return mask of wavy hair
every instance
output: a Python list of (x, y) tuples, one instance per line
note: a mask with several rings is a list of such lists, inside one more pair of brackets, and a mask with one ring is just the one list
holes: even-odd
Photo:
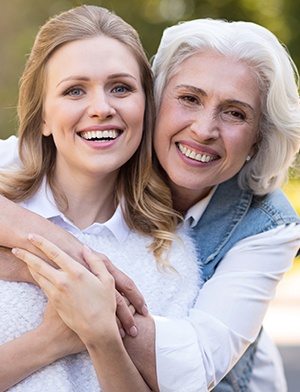
[(117, 40), (127, 46), (133, 54), (139, 66), (142, 84), (146, 99), (142, 141), (138, 149), (128, 162), (121, 167), (116, 186), (116, 202), (122, 206), (124, 217), (129, 227), (136, 231), (153, 237), (153, 241), (150, 247), (159, 262), (167, 265), (166, 258), (162, 256), (169, 247), (174, 236), (179, 216), (173, 209), (170, 191), (158, 174), (152, 170), (152, 140), (153, 124), (155, 112), (153, 98), (153, 81), (152, 72), (138, 35), (135, 29), (115, 14), (101, 7), (84, 5), (62, 13), (48, 20), (38, 33), (20, 81), (20, 86), (18, 107), (19, 129), (19, 153), (23, 168), (16, 170), (12, 169), (3, 171), (0, 175), (0, 192), (9, 199), (19, 202), (27, 199), (39, 189), (45, 175), (55, 197), (61, 192), (56, 188), (53, 176), (56, 158), (56, 149), (52, 136), (46, 137), (42, 135), (42, 116), (46, 74), (46, 66), (49, 59), (58, 48), (72, 41), (85, 39), (103, 35)]
[(179, 69), (183, 61), (195, 54), (208, 51), (214, 52), (245, 63), (252, 71), (257, 79), (261, 94), (261, 115), (258, 132), (255, 153), (251, 160), (244, 165), (240, 171), (238, 177), (239, 184), (242, 189), (249, 189), (255, 193), (262, 195), (270, 192), (281, 185), (287, 177), (289, 168), (293, 165), (300, 147), (300, 113), (298, 89), (299, 85), (299, 75), (296, 67), (287, 50), (269, 30), (256, 24), (248, 22), (230, 22), (222, 20), (204, 19), (198, 19), (173, 26), (165, 30), (159, 47), (153, 61), (153, 69), (155, 81), (154, 93), (156, 105), (159, 109), (164, 89), (170, 79)]

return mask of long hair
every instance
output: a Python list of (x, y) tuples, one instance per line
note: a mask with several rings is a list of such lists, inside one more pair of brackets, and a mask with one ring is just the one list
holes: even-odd
[(295, 65), (286, 49), (270, 31), (263, 27), (249, 22), (229, 22), (222, 20), (198, 19), (173, 26), (165, 30), (159, 47), (153, 62), (153, 69), (155, 81), (155, 102), (159, 108), (164, 89), (169, 80), (178, 70), (184, 60), (195, 54), (210, 51), (245, 63), (251, 69), (257, 80), (260, 91), (261, 117), (259, 123), (255, 154), (241, 169), (238, 176), (240, 188), (249, 189), (256, 194), (265, 194), (280, 186), (287, 177), (288, 170), (293, 164), (300, 147), (300, 113), (298, 89), (299, 85), (299, 76)]
[(152, 172), (152, 140), (153, 124), (155, 112), (153, 98), (153, 81), (152, 72), (138, 35), (135, 29), (115, 14), (101, 7), (84, 5), (62, 13), (48, 20), (40, 30), (36, 38), (20, 81), (20, 86), (18, 107), (19, 129), (19, 154), (23, 167), (19, 170), (5, 170), (0, 175), (0, 192), (9, 199), (19, 202), (24, 200), (35, 194), (41, 185), (45, 175), (54, 195), (59, 192), (53, 180), (53, 174), (56, 158), (56, 149), (52, 136), (46, 137), (42, 135), (42, 118), (47, 62), (54, 52), (63, 45), (73, 41), (96, 37), (102, 35), (115, 39), (127, 46), (133, 54), (139, 66), (142, 84), (146, 100), (142, 139), (139, 148), (127, 163), (120, 170), (116, 186), (116, 202), (122, 206), (124, 217), (129, 227), (139, 232), (153, 237), (153, 242), (150, 246), (158, 260), (162, 261), (163, 250), (169, 247), (172, 237), (171, 232), (175, 231), (178, 220), (178, 216), (172, 208), (170, 191), (156, 172)]

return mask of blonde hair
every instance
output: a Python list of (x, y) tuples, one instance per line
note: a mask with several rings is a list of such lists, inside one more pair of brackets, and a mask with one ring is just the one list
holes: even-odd
[(154, 116), (153, 87), (152, 71), (136, 31), (120, 17), (101, 7), (84, 5), (70, 10), (50, 19), (39, 31), (29, 57), (23, 74), (20, 81), (20, 86), (18, 110), (19, 126), (19, 153), (23, 168), (16, 170), (6, 170), (0, 173), (0, 192), (6, 197), (17, 202), (23, 201), (34, 195), (41, 185), (45, 175), (54, 195), (60, 194), (53, 180), (53, 171), (56, 159), (56, 149), (52, 136), (46, 137), (42, 135), (42, 116), (46, 65), (48, 60), (57, 49), (68, 42), (104, 35), (117, 40), (127, 46), (132, 52), (139, 66), (142, 84), (146, 99), (143, 133), (142, 140), (138, 149), (128, 162), (121, 167), (116, 186), (116, 202), (122, 206), (124, 217), (129, 227), (136, 231), (153, 237), (153, 241), (150, 247), (159, 262), (167, 265), (162, 256), (165, 250), (169, 248), (177, 225), (179, 216), (173, 209), (170, 191), (158, 174), (152, 170), (152, 136)]
[(262, 114), (260, 120), (255, 154), (250, 161), (246, 163), (240, 171), (238, 177), (240, 187), (244, 189), (250, 189), (256, 194), (265, 194), (280, 186), (287, 177), (289, 168), (293, 165), (300, 146), (300, 112), (298, 88), (300, 83), (297, 69), (287, 50), (269, 30), (256, 24), (248, 22), (229, 22), (222, 20), (198, 19), (173, 26), (165, 30), (159, 47), (153, 63), (153, 69), (155, 81), (155, 102), (159, 107), (166, 84), (181, 66), (183, 61), (195, 54), (207, 51), (214, 52), (245, 62), (256, 76), (261, 93)]

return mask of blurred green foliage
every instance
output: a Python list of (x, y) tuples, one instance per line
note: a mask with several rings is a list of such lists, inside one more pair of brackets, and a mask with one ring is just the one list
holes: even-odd
[[(87, 3), (105, 7), (114, 11), (138, 30), (149, 58), (154, 54), (158, 45), (163, 29), (179, 21), (203, 17), (221, 18), (231, 20), (242, 20), (253, 21), (263, 25), (268, 28), (278, 36), (280, 40), (286, 44), (296, 63), (300, 68), (300, 49), (299, 45), (300, 39), (300, 2), (292, 0), (225, 0), (221, 1), (217, 0), (101, 0), (95, 1), (91, 0)], [(17, 125), (16, 118), (16, 109), (18, 89), (18, 81), (23, 69), (25, 61), (39, 27), (50, 17), (62, 11), (81, 4), (81, 1), (73, 0), (1, 0), (0, 29), (0, 50), (1, 54), (0, 71), (0, 137), (4, 138), (16, 132)]]

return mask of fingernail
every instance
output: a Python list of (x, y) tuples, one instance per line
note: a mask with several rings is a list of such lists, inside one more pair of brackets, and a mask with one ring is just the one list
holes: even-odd
[(149, 311), (146, 305), (144, 305), (142, 309), (142, 313), (145, 317), (146, 316), (149, 314)]
[(15, 248), (12, 248), (11, 252), (16, 256), (18, 256), (19, 252), (19, 249)]
[(134, 326), (132, 326), (129, 331), (130, 336), (135, 337), (137, 336), (138, 332), (136, 327)]
[(126, 334), (123, 328), (120, 328), (119, 331), (122, 338), (123, 339), (126, 335)]
[(34, 242), (36, 239), (34, 235), (33, 234), (29, 234), (28, 237), (28, 239), (32, 242)]
[(87, 253), (91, 253), (91, 249), (85, 244), (83, 246), (85, 249)]

